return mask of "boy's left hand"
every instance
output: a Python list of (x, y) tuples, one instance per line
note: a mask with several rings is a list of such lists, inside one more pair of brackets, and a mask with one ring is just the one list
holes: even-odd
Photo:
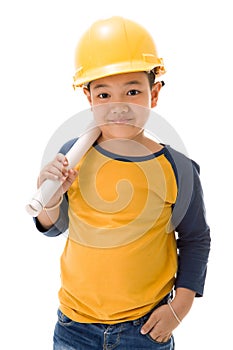
[(145, 334), (149, 334), (152, 339), (157, 341), (160, 342), (165, 342), (169, 340), (171, 336), (172, 332), (178, 325), (178, 323), (172, 314), (170, 309), (168, 305), (162, 305), (153, 312), (147, 321), (143, 326), (141, 329), (141, 333), (144, 335)]
[[(148, 334), (155, 340), (159, 342), (166, 342), (171, 336), (172, 332), (179, 324), (178, 320), (174, 316), (168, 304), (166, 304), (161, 306), (154, 310), (154, 311), (146, 322), (141, 329), (141, 334)], [(170, 306), (174, 307), (178, 317), (181, 320), (186, 316), (189, 311), (191, 307), (196, 294), (196, 292), (185, 288), (180, 287), (176, 289), (175, 297), (172, 301)]]

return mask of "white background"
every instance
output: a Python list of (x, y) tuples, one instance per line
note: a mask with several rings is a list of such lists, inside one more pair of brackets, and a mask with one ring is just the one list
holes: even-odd
[(175, 332), (177, 350), (226, 349), (231, 342), (231, 328), (232, 303), (231, 298), (232, 276), (232, 166), (232, 127), (230, 123), (233, 115), (232, 100), (232, 86), (233, 70), (231, 2), (226, 0), (165, 1), (104, 1), (44, 0), (38, 1), (20, 0), (0, 2), (0, 57), (1, 173), (1, 229), (0, 280), (1, 344), (5, 344), (3, 349), (52, 350), (52, 337), (58, 303), (57, 293), (59, 288), (59, 259), (65, 243), (65, 237), (49, 239), (37, 232), (31, 218), (25, 211), (25, 205), (35, 190), (42, 154), (51, 136), (64, 121), (89, 106), (80, 93), (72, 91), (72, 78), (74, 71), (74, 50), (80, 35), (95, 20), (115, 15), (121, 15), (137, 21), (146, 27), (154, 37), (160, 55), (164, 58), (167, 70), (165, 82), (156, 111), (172, 124), (183, 140), (190, 156), (200, 164), (209, 224), (212, 230), (212, 246), (204, 298), (196, 299), (193, 308), (180, 327)]

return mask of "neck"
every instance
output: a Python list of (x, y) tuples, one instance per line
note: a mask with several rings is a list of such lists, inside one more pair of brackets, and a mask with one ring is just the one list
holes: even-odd
[(97, 141), (98, 144), (104, 149), (112, 153), (118, 154), (124, 156), (137, 156), (137, 157), (150, 155), (151, 154), (159, 151), (164, 147), (159, 144), (153, 140), (145, 136), (143, 132), (132, 139), (114, 138), (110, 139), (106, 139), (101, 135)]

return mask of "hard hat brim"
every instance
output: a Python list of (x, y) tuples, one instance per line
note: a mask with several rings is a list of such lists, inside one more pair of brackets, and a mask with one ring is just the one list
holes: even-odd
[(98, 79), (113, 75), (126, 73), (146, 71), (147, 72), (154, 70), (156, 77), (163, 75), (165, 72), (164, 64), (163, 63), (163, 58), (157, 59), (152, 62), (143, 62), (139, 61), (119, 63), (106, 66), (98, 68), (91, 69), (84, 71), (81, 66), (76, 72), (74, 78), (74, 85), (73, 83), (74, 88), (81, 87), (90, 82)]

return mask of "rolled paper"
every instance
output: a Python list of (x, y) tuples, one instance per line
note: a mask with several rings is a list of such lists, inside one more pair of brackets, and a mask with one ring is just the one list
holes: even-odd
[[(99, 127), (95, 124), (91, 123), (87, 129), (83, 134), (79, 136), (77, 140), (71, 148), (65, 155), (68, 161), (68, 168), (73, 168), (78, 163), (100, 135), (100, 131)], [(46, 179), (42, 184), (26, 206), (26, 210), (28, 214), (34, 217), (38, 216), (43, 209), (62, 184), (62, 182), (58, 180), (54, 180)]]

